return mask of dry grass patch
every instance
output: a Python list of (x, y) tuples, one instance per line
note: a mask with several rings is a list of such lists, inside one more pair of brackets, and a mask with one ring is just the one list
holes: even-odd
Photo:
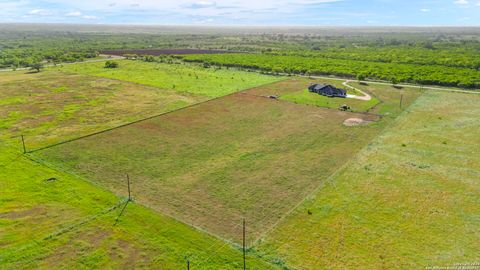
[(146, 117), (169, 111), (202, 101), (206, 100), (207, 98), (184, 93), (150, 87), (108, 79), (50, 71), (33, 74), (27, 74), (15, 72), (13, 77), (10, 73), (0, 74), (0, 134), (0, 139), (6, 139), (16, 144), (21, 148), (19, 136), (24, 133), (27, 145), (30, 150), (116, 126)]
[(349, 113), (267, 99), (243, 92), (108, 132), (48, 149), (38, 153), (42, 158), (87, 177), (119, 194), (126, 194), (125, 173), (131, 174), (135, 197), (137, 201), (215, 234), (233, 241), (240, 242), (241, 236), (240, 224), (243, 217), (247, 219), (249, 244), (257, 238), (331, 174), (341, 166), (380, 131), (384, 123), (377, 123), (369, 126), (347, 127), (342, 124), (345, 119), (356, 117), (369, 121), (378, 120), (376, 116)]

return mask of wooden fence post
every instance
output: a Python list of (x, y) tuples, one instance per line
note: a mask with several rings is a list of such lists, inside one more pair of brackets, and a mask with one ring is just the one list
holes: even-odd
[(126, 176), (127, 176), (128, 193), (128, 201), (131, 201), (131, 194), (130, 181), (128, 173)]
[(246, 238), (245, 240), (246, 236), (246, 230), (245, 219), (243, 219), (243, 269), (245, 270), (246, 268)]
[(23, 133), (21, 136), (23, 148), (23, 152), (25, 155), (26, 151), (27, 153), (24, 139), (24, 137)]

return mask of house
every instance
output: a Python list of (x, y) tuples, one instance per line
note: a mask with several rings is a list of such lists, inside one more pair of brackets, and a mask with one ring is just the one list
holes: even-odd
[(337, 97), (346, 98), (346, 91), (342, 89), (337, 88), (331, 85), (323, 84), (312, 84), (308, 89), (310, 92), (319, 94), (324, 96), (331, 97)]

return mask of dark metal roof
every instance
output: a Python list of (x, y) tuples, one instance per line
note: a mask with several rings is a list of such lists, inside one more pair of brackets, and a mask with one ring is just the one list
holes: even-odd
[(311, 86), (312, 88), (316, 90), (320, 90), (330, 85), (322, 84), (315, 84)]
[(309, 87), (309, 89), (312, 93), (313, 92), (320, 94), (324, 93), (328, 95), (339, 96), (343, 97), (346, 96), (346, 91), (344, 90), (331, 85), (325, 84), (314, 84)]

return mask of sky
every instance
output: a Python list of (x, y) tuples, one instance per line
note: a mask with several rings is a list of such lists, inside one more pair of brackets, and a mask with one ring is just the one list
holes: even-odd
[(180, 25), (266, 25), (336, 26), (480, 26), (480, 0), (334, 0), (168, 0), (15, 0), (0, 0), (0, 22), (49, 23), (119, 24)]

